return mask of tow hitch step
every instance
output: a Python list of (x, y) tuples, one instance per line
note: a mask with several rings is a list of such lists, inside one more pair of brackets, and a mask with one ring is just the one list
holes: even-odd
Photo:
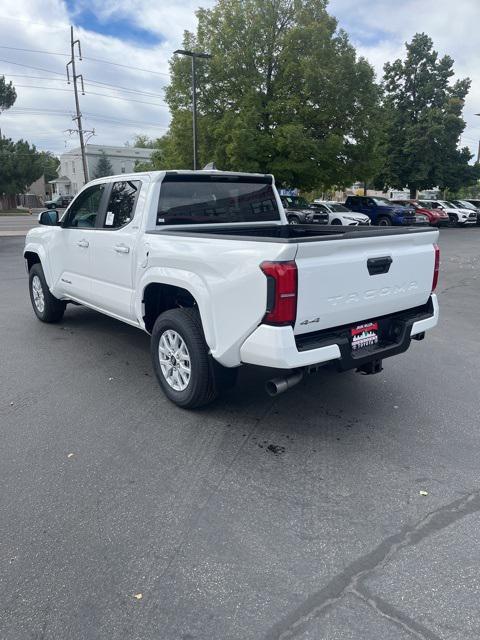
[(379, 360), (374, 360), (366, 363), (360, 367), (356, 369), (356, 372), (360, 373), (364, 375), (372, 375), (380, 373), (383, 369), (382, 359), (377, 359)]

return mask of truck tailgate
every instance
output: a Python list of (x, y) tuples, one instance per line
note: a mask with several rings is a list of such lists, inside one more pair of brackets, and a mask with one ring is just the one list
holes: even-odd
[(297, 313), (294, 331), (297, 335), (352, 323), (357, 323), (425, 304), (428, 300), (431, 292), (435, 258), (434, 244), (438, 238), (438, 231), (433, 229), (429, 232), (385, 236), (380, 234), (363, 237), (345, 237), (335, 240), (299, 243), (296, 258), (298, 273), (298, 290)]

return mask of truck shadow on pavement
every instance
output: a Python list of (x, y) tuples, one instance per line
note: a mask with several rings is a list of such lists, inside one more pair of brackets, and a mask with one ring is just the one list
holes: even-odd
[[(196, 416), (199, 423), (208, 417), (230, 425), (251, 423), (254, 427), (268, 422), (273, 431), (308, 435), (314, 433), (316, 437), (321, 433), (338, 441), (348, 433), (371, 434), (374, 423), (399, 422), (401, 412), (397, 413), (398, 378), (388, 381), (396, 367), (389, 363), (386, 371), (374, 376), (362, 376), (353, 372), (339, 373), (329, 370), (322, 370), (306, 377), (297, 385), (283, 394), (272, 398), (265, 392), (265, 381), (282, 373), (278, 370), (248, 365), (241, 366), (236, 386), (210, 405), (191, 412), (176, 407), (167, 400), (158, 385), (151, 365), (149, 335), (124, 323), (81, 306), (68, 305), (64, 320), (58, 328), (75, 336), (81, 344), (85, 343), (109, 360), (109, 369), (116, 378), (121, 379), (124, 375), (127, 362), (129, 386), (137, 384), (143, 389), (148, 382), (151, 401), (164, 413), (167, 406), (169, 412), (180, 417), (185, 415)], [(343, 433), (336, 433), (339, 427)]]

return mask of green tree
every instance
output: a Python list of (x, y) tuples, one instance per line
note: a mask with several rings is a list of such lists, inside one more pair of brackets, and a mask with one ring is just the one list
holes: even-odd
[(17, 96), (15, 89), (12, 82), (7, 83), (4, 76), (0, 76), (0, 114), (4, 111), (12, 107), (16, 100)]
[(113, 174), (113, 168), (109, 159), (104, 150), (100, 150), (100, 156), (97, 162), (94, 173), (94, 178), (99, 178), (109, 176)]
[(6, 195), (11, 197), (24, 192), (29, 185), (40, 177), (44, 172), (44, 167), (43, 154), (38, 153), (34, 145), (31, 146), (27, 141), (20, 140), (16, 142), (10, 139), (2, 138), (0, 141), (0, 196)]
[(132, 146), (139, 148), (155, 148), (157, 140), (151, 139), (148, 135), (142, 134), (138, 134), (134, 136)]
[(58, 169), (60, 162), (58, 158), (50, 152), (40, 152), (39, 156), (39, 162), (42, 167), (46, 182), (50, 181), (58, 177)]
[[(356, 163), (372, 142), (370, 138), (377, 108), (379, 92), (371, 66), (356, 54), (345, 33), (337, 28), (337, 21), (326, 12), (327, 0), (219, 0), (212, 9), (201, 9), (197, 11), (198, 25), (196, 33), (184, 32), (184, 48), (210, 52), (213, 58), (197, 61), (199, 154), (200, 166), (213, 160), (222, 169), (253, 171), (274, 173), (278, 182), (294, 187), (310, 188), (348, 183), (357, 172)], [(154, 158), (157, 168), (188, 168), (192, 166), (191, 101), (191, 68), (189, 59), (174, 56), (171, 62), (171, 83), (165, 92), (172, 116), (169, 132), (162, 139)], [(361, 173), (372, 173), (364, 167)]]
[(470, 86), (470, 79), (458, 80), (452, 83), (454, 61), (448, 55), (440, 58), (434, 49), (432, 39), (423, 33), (414, 36), (411, 42), (406, 44), (406, 57), (384, 65), (385, 107), (386, 112), (385, 127), (385, 166), (379, 177), (384, 185), (395, 188), (409, 187), (411, 198), (416, 197), (417, 189), (436, 187), (457, 189), (462, 184), (475, 179), (475, 169), (468, 164), (471, 157), (468, 148), (458, 149), (459, 139), (466, 125), (462, 117), (464, 102)]

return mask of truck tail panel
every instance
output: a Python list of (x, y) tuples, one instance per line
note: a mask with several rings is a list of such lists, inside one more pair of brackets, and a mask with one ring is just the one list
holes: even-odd
[(426, 304), (431, 293), (436, 260), (436, 250), (434, 245), (439, 231), (433, 230), (429, 233), (406, 235), (347, 238), (325, 242), (299, 243), (295, 260), (298, 268), (298, 292), (297, 311), (294, 332), (298, 335), (338, 326), (369, 320)]

